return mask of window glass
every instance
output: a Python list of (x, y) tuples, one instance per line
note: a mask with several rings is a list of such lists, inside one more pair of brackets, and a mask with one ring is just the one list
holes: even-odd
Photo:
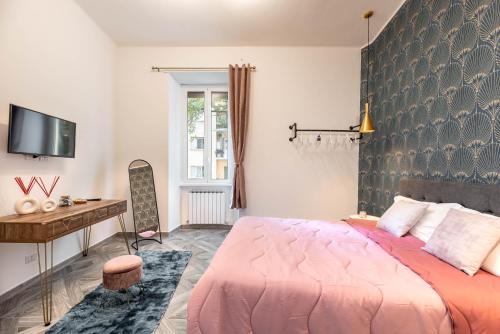
[(211, 171), (211, 178), (214, 180), (224, 180), (228, 179), (228, 98), (228, 92), (211, 92)]
[(205, 132), (205, 92), (188, 92), (187, 97), (187, 132), (188, 152), (187, 156), (188, 168), (188, 179), (204, 179), (204, 164), (205, 158), (204, 154)]

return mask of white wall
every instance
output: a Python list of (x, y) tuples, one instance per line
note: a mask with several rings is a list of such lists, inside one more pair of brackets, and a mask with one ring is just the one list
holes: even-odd
[[(12, 214), (14, 203), (22, 194), (12, 177), (44, 176), (48, 179), (60, 174), (61, 179), (52, 197), (58, 197), (62, 194), (69, 194), (75, 197), (99, 196), (108, 197), (113, 196), (113, 126), (115, 45), (73, 1), (61, 0), (0, 0), (0, 188), (0, 215)], [(77, 122), (76, 159), (50, 158), (44, 162), (7, 153), (7, 134), (9, 102)], [(25, 256), (36, 253), (36, 247), (31, 244), (0, 244), (0, 294), (36, 275), (38, 270), (36, 261), (25, 265)], [(78, 253), (81, 249), (81, 234), (75, 233), (54, 242), (54, 262), (58, 263)], [(108, 237), (117, 231), (117, 222), (99, 223), (92, 231), (92, 244)], [(42, 192), (36, 189), (33, 193), (42, 199)]]
[[(345, 128), (358, 122), (360, 71), (360, 51), (354, 48), (216, 48), (134, 48), (118, 47), (116, 135), (116, 180), (119, 197), (128, 196), (127, 166), (134, 158), (144, 158), (152, 163), (155, 173), (160, 218), (163, 229), (167, 228), (168, 206), (168, 151), (169, 113), (169, 83), (167, 74), (151, 73), (151, 66), (224, 66), (230, 63), (250, 62), (258, 67), (253, 75), (250, 123), (245, 167), (248, 199), (248, 208), (242, 214), (331, 219), (341, 218), (356, 211), (358, 152), (331, 152), (316, 153), (299, 151), (288, 140), (289, 134), (288, 125), (297, 121), (300, 127)], [(169, 231), (179, 222), (168, 222)]]
[[(168, 135), (168, 143), (170, 144), (168, 147), (168, 201), (167, 211), (168, 230), (172, 230), (178, 227), (181, 221), (181, 193), (180, 188), (181, 174), (179, 159), (182, 155), (180, 142), (179, 139), (181, 135), (181, 126), (169, 128)], [(179, 110), (180, 106), (181, 85), (171, 76), (167, 74), (168, 89), (169, 103), (168, 107), (170, 111), (175, 110)], [(178, 124), (180, 121), (180, 113), (170, 112), (168, 114), (168, 124)], [(163, 171), (157, 170), (156, 173), (164, 173)], [(163, 217), (165, 217), (163, 211), (164, 206), (162, 209)], [(164, 218), (160, 221), (164, 223)], [(167, 229), (163, 226), (163, 230)]]

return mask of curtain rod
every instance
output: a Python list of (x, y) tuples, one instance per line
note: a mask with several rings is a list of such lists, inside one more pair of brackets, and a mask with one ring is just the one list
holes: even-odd
[[(161, 67), (153, 66), (151, 71), (158, 72), (188, 72), (192, 71), (207, 72), (223, 72), (228, 71), (228, 67)], [(256, 66), (250, 66), (250, 70), (252, 71), (256, 71)]]

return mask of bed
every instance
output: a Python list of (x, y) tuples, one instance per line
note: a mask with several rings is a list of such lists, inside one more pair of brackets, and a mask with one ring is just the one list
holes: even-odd
[[(499, 333), (500, 327), (500, 278), (481, 271), (472, 279), (428, 254), (421, 254), (421, 241), (413, 237), (393, 238), (376, 229), (373, 224), (355, 220), (334, 222), (256, 217), (244, 217), (237, 222), (216, 254), (207, 270), (194, 288), (188, 304), (188, 334), (287, 333), (406, 333)], [(473, 209), (500, 215), (500, 187), (431, 182), (418, 180), (401, 180), (399, 193), (415, 199), (436, 202), (456, 202)], [(476, 299), (465, 300), (471, 293)]]

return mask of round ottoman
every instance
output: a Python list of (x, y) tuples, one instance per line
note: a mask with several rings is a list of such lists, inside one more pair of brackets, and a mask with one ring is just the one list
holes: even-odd
[(127, 289), (133, 285), (140, 283), (142, 276), (142, 271), (143, 261), (139, 256), (133, 255), (122, 255), (114, 258), (106, 262), (103, 268), (103, 285), (106, 289), (118, 291)]

